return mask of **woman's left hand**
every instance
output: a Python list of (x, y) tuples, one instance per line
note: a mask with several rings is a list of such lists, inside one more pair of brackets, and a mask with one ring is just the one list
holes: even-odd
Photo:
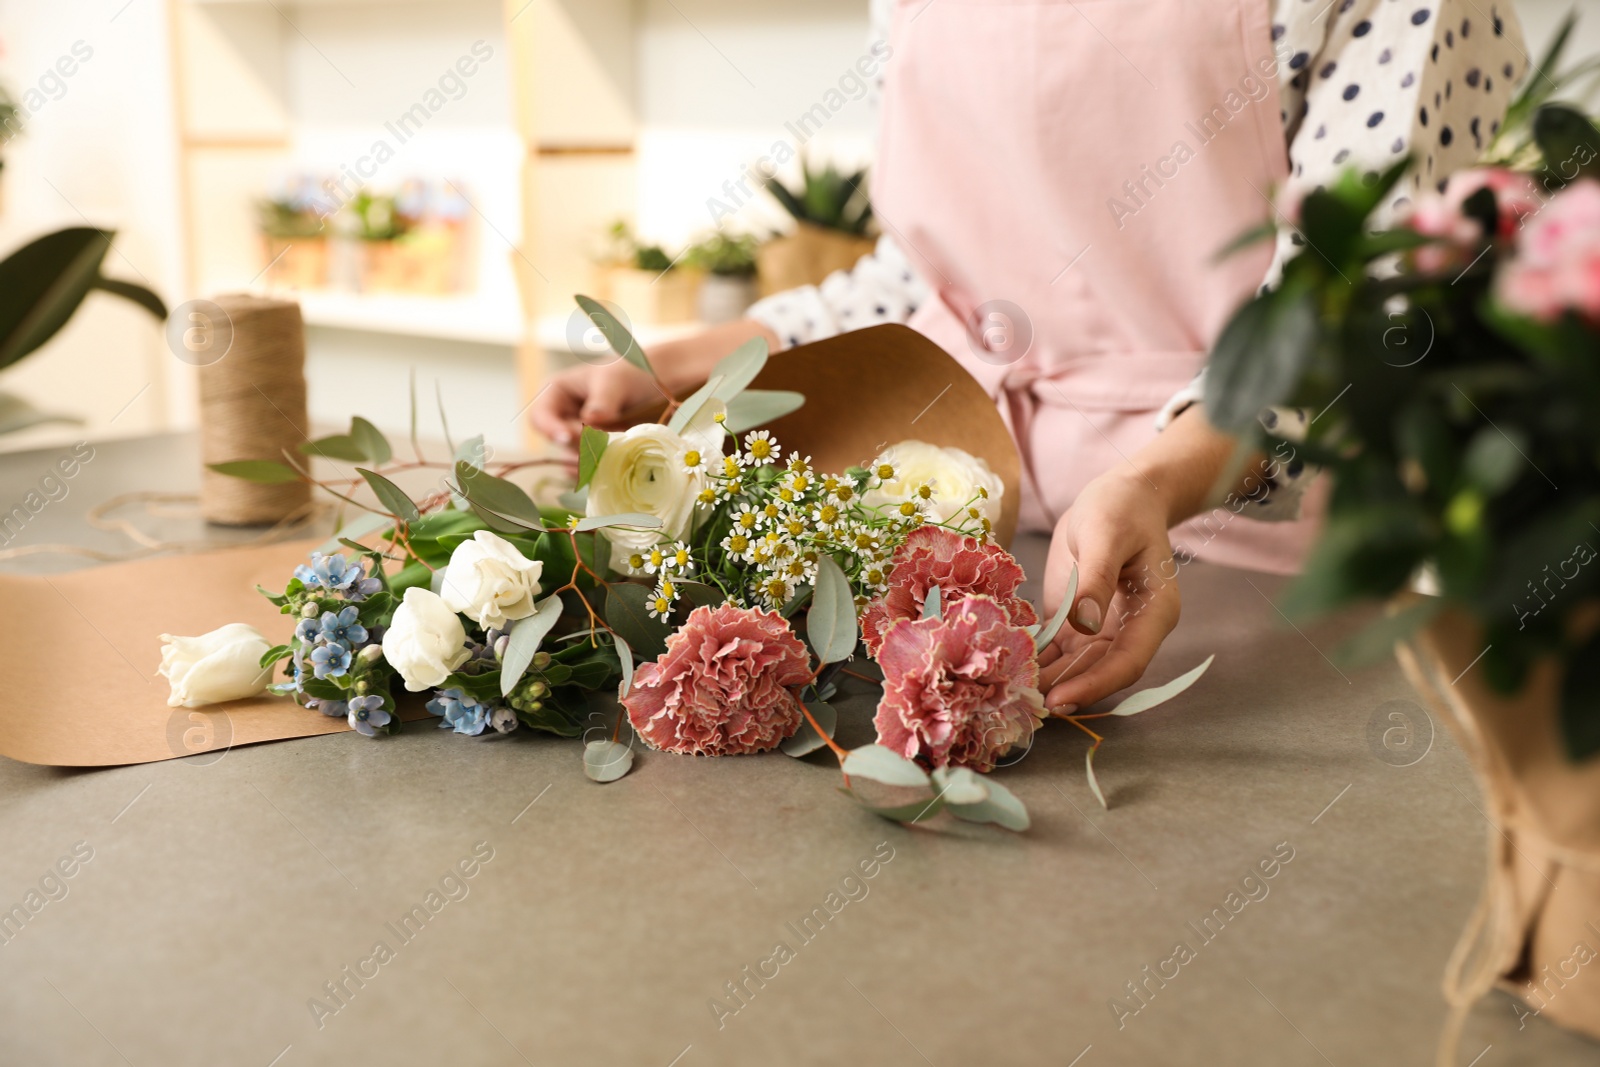
[(1065, 594), (1074, 562), (1080, 571), (1077, 599), (1057, 637), (1040, 653), (1041, 679), (1046, 707), (1057, 714), (1070, 714), (1136, 682), (1180, 617), (1180, 599), (1168, 533), (1169, 504), (1139, 472), (1120, 467), (1090, 482), (1055, 526), (1045, 576), (1045, 607), (1052, 614)]

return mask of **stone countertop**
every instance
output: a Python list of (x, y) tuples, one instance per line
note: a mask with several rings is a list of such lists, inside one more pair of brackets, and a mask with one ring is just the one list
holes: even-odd
[[(541, 735), (477, 741), (418, 726), (378, 743), (345, 733), (113, 770), (67, 771), (0, 761), (0, 910), (36, 905), (25, 924), (0, 934), (0, 1062), (22, 1064), (633, 1064), (657, 1067), (751, 1064), (1349, 1065), (1430, 1064), (1444, 1012), (1439, 974), (1480, 889), (1487, 821), (1466, 761), (1440, 724), (1431, 724), (1392, 665), (1342, 675), (1325, 656), (1360, 619), (1292, 630), (1269, 603), (1281, 579), (1194, 564), (1183, 569), (1184, 619), (1147, 676), (1164, 682), (1215, 651), (1212, 671), (1183, 699), (1134, 719), (1109, 721), (1096, 767), (1112, 807), (1101, 811), (1084, 780), (1084, 735), (1052, 722), (1003, 780), (1028, 804), (1035, 826), (1020, 837), (989, 828), (912, 831), (867, 815), (833, 790), (839, 779), (825, 752), (797, 762), (780, 754), (713, 761), (642, 752), (631, 775), (605, 787), (584, 779), (578, 744)], [(193, 440), (180, 436), (106, 443), (9, 544), (63, 541), (117, 549), (127, 542), (83, 523), (88, 507), (129, 490), (192, 491), (197, 469)], [(1461, 1049), (1475, 1067), (1595, 1063), (1596, 1046), (1519, 1012), (1499, 993), (1476, 1010)], [(62, 449), (0, 457), (0, 510), (25, 499)], [(846, 743), (870, 740), (871, 696), (860, 695), (840, 711)], [(204, 536), (197, 520), (135, 518), (166, 537)], [(39, 573), (83, 564), (63, 557), (28, 557), (0, 567)], [(1415, 731), (1407, 749), (1382, 744), (1396, 713)], [(10, 693), (6, 695), (49, 712), (49, 693)], [(1037, 539), (1018, 547), (1036, 571), (1044, 546)]]

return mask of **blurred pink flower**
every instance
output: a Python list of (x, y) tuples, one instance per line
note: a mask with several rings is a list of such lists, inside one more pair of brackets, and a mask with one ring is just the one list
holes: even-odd
[(776, 613), (725, 605), (696, 608), (682, 626), (667, 639), (667, 651), (654, 662), (638, 667), (628, 696), (622, 699), (634, 728), (652, 749), (715, 756), (761, 752), (772, 748), (796, 732), (802, 720), (800, 705), (790, 689), (811, 679), (809, 654), (783, 617)]
[[(1412, 254), (1417, 267), (1426, 272), (1438, 272), (1470, 263), (1489, 239), (1503, 240), (1512, 237), (1526, 220), (1538, 214), (1545, 204), (1531, 176), (1500, 168), (1478, 168), (1454, 174), (1442, 194), (1429, 194), (1420, 198), (1405, 224), (1420, 234), (1442, 239), (1446, 243), (1419, 248)], [(1479, 221), (1462, 213), (1466, 201), (1485, 187), (1494, 193), (1498, 209), (1497, 233), (1487, 235)]]
[(1004, 610), (1014, 626), (1027, 626), (1039, 621), (1032, 604), (1014, 594), (1024, 578), (1023, 570), (1013, 557), (1001, 547), (936, 526), (923, 526), (913, 531), (895, 552), (886, 591), (871, 601), (861, 620), (862, 636), (869, 653), (875, 657), (887, 631), (901, 619), (920, 619), (929, 588), (938, 585), (944, 604), (966, 594), (982, 594), (993, 598)]
[(897, 622), (884, 634), (878, 660), (885, 676), (884, 689), (874, 722), (880, 744), (908, 758), (925, 757), (936, 767), (955, 766), (986, 772), (1015, 744), (1029, 738), (1043, 715), (1043, 699), (1037, 687), (1039, 673), (1031, 637), (1009, 619), (1005, 608), (991, 596), (973, 595), (946, 603), (942, 617)]
[(1497, 297), (1508, 309), (1546, 321), (1557, 319), (1568, 308), (1600, 324), (1600, 182), (1584, 179), (1560, 191), (1518, 237), (1515, 256), (1501, 268), (1496, 287)]

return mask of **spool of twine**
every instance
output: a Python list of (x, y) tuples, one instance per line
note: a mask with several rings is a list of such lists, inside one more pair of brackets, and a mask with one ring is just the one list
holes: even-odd
[(228, 321), (196, 326), (223, 331), (231, 325), (231, 343), (221, 358), (199, 367), (202, 460), (201, 511), (206, 521), (234, 527), (278, 523), (309, 504), (310, 486), (303, 482), (263, 485), (210, 471), (209, 464), (251, 460), (283, 461), (283, 450), (292, 452), (307, 439), (308, 424), (304, 362), (304, 326), (297, 302), (239, 293), (219, 295), (214, 301)]

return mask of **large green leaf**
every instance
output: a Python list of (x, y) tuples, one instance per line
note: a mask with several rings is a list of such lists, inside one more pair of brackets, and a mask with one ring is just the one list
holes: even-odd
[(367, 481), (381, 505), (397, 518), (406, 523), (416, 522), (420, 517), (418, 508), (405, 492), (388, 479), (370, 470), (357, 468), (358, 473)]
[(260, 484), (282, 484), (301, 480), (300, 474), (286, 465), (270, 460), (249, 460), (220, 463), (208, 465), (209, 469), (225, 475)]
[(113, 282), (100, 276), (100, 269), (116, 232), (76, 226), (39, 237), (0, 262), (0, 358), (0, 368), (8, 366), (43, 345), (68, 322), (91, 290), (97, 288), (133, 300), (164, 319), (167, 310), (158, 297), (147, 289), (124, 282)]
[(745, 390), (765, 366), (769, 356), (768, 342), (763, 337), (756, 337), (740, 345), (714, 367), (708, 379), (722, 379), (712, 394), (726, 403)]
[(1552, 171), (1565, 179), (1576, 175), (1593, 176), (1600, 173), (1600, 133), (1590, 119), (1577, 109), (1562, 104), (1547, 104), (1536, 112), (1533, 121), (1534, 138)]
[(544, 639), (562, 615), (563, 605), (560, 596), (551, 596), (538, 603), (535, 613), (512, 624), (500, 671), (500, 691), (502, 696), (509, 695), (522, 678)]
[(598, 301), (584, 295), (578, 295), (574, 298), (579, 306), (601, 332), (613, 350), (629, 363), (653, 376), (654, 372), (642, 348), (630, 332), (613, 313)]
[(588, 485), (609, 442), (609, 433), (586, 425), (581, 431), (579, 443), (579, 458), (578, 477), (574, 488), (581, 488)]
[(853, 653), (857, 642), (857, 621), (853, 595), (848, 579), (831, 556), (824, 554), (819, 558), (812, 605), (807, 616), (807, 635), (814, 651), (823, 664), (845, 660)]
[(724, 425), (728, 431), (737, 434), (766, 424), (797, 410), (805, 404), (805, 396), (798, 392), (783, 390), (750, 390), (746, 389), (729, 401)]
[(607, 624), (626, 641), (633, 651), (642, 659), (653, 660), (665, 651), (667, 637), (670, 631), (666, 623), (649, 615), (648, 602), (653, 592), (644, 585), (628, 582), (612, 582), (606, 589), (604, 616)]
[(1239, 432), (1253, 425), (1261, 410), (1287, 400), (1314, 352), (1318, 334), (1317, 304), (1309, 292), (1267, 292), (1244, 305), (1224, 329), (1214, 348), (1204, 386), (1204, 406), (1211, 423), (1226, 431)]
[(480, 514), (484, 512), (536, 529), (543, 529), (543, 518), (536, 505), (521, 488), (508, 481), (488, 474), (479, 468), (465, 461), (458, 461), (455, 466), (457, 484), (464, 496)]

